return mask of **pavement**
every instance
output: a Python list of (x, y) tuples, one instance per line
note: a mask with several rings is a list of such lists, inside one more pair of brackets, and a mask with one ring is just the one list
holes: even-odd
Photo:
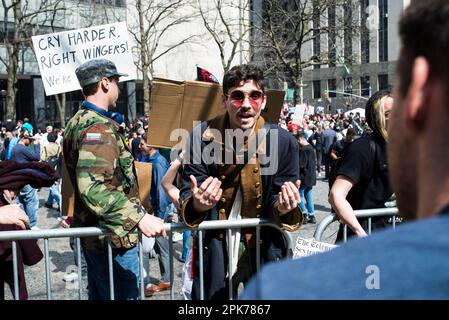
[[(65, 274), (78, 270), (75, 265), (73, 252), (70, 247), (68, 238), (49, 239), (49, 263), (50, 267), (52, 299), (59, 300), (78, 300), (78, 282), (66, 282), (62, 280)], [(328, 190), (327, 183), (319, 179), (316, 186), (313, 190), (313, 198), (315, 205), (315, 211), (317, 220), (317, 224), (307, 224), (302, 226), (298, 231), (291, 233), (294, 247), (297, 237), (312, 238), (315, 230), (318, 224), (330, 211), (330, 207), (327, 201)], [(30, 300), (46, 300), (47, 298), (45, 263), (43, 258), (38, 264), (30, 267), (25, 267), (25, 273), (27, 286)], [(39, 192), (40, 205), (38, 217), (38, 227), (42, 229), (51, 229), (60, 228), (59, 213), (56, 209), (56, 204), (52, 210), (43, 206), (48, 194), (48, 188), (42, 188)], [(180, 254), (182, 247), (182, 241), (174, 243), (175, 256), (174, 254), (174, 283), (173, 287), (175, 299), (182, 300), (181, 289), (181, 280), (183, 263), (177, 260)], [(337, 223), (333, 223), (325, 232), (322, 241), (334, 244), (338, 227)], [(156, 280), (160, 278), (160, 272), (157, 258), (149, 259), (150, 280)], [(154, 300), (170, 300), (170, 290), (158, 292), (151, 297), (145, 299)], [(5, 288), (5, 298), (8, 300), (12, 298), (9, 290)], [(39, 240), (39, 244), (43, 252), (43, 244), (44, 240)], [(85, 289), (88, 279), (84, 276), (84, 287)], [(87, 291), (84, 290), (83, 299), (87, 299)]]

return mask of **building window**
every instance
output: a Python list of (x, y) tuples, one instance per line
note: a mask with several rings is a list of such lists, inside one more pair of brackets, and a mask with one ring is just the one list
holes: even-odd
[(388, 76), (388, 74), (382, 74), (378, 76), (378, 84), (379, 90), (384, 90), (389, 89)]
[[(126, 0), (95, 0), (95, 3), (100, 4), (111, 6), (119, 7), (124, 8), (126, 8)], [(92, 1), (84, 0), (80, 0), (83, 2), (90, 2)]]
[(144, 101), (144, 97), (143, 82), (141, 81), (136, 81), (136, 115), (143, 115), (145, 114)]
[(344, 78), (344, 92), (348, 94), (352, 94), (353, 90), (352, 85), (352, 78), (350, 77), (346, 78)]
[(364, 76), (360, 78), (361, 88), (361, 95), (365, 97), (369, 97), (371, 93), (370, 90), (371, 92), (370, 80), (369, 76)]
[(328, 62), (329, 67), (335, 67), (337, 55), (336, 50), (336, 10), (335, 3), (331, 2), (330, 3), (328, 10), (328, 26), (329, 30), (328, 37), (328, 54), (329, 64)]
[(368, 16), (368, 11), (367, 9), (369, 5), (369, 0), (361, 0), (361, 38), (360, 36), (361, 42), (361, 62), (362, 64), (366, 64), (370, 62), (370, 47), (369, 30), (366, 25), (366, 22), (369, 17)]
[(334, 97), (338, 96), (336, 94), (337, 86), (336, 79), (328, 79), (328, 91), (329, 97)]
[(379, 61), (381, 62), (388, 61), (388, 4), (387, 0), (379, 0)]
[(5, 34), (7, 34), (7, 38), (9, 42), (12, 42), (14, 38), (14, 28), (13, 23), (9, 22), (8, 23), (6, 28), (7, 30), (4, 29), (4, 22), (2, 21), (0, 21), (1, 25), (0, 32), (0, 42), (1, 44), (5, 43)]
[(320, 99), (321, 97), (321, 82), (320, 80), (317, 80), (313, 81), (313, 93), (314, 99)]

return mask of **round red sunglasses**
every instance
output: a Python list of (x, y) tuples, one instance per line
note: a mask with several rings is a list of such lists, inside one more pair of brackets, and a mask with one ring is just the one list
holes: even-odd
[(243, 105), (245, 98), (248, 98), (250, 103), (253, 107), (260, 105), (262, 102), (264, 97), (263, 92), (256, 90), (251, 91), (249, 94), (239, 90), (235, 90), (230, 93), (231, 94), (225, 95), (230, 97), (231, 101), (236, 107), (240, 107)]

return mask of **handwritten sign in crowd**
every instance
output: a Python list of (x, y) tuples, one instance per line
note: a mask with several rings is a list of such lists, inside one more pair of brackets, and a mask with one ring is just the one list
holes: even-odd
[(72, 91), (81, 89), (75, 74), (75, 69), (84, 62), (93, 59), (107, 59), (112, 61), (116, 64), (118, 71), (130, 75), (119, 80), (130, 80), (136, 78), (136, 70), (133, 60), (127, 28), (125, 21), (117, 23), (110, 24), (75, 30), (61, 32), (36, 36), (32, 37), (33, 44), (37, 60), (47, 96), (59, 93)]

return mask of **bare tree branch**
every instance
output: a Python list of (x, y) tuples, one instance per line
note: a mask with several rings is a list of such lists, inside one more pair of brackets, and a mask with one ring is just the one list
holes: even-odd
[[(54, 21), (56, 11), (62, 10), (62, 0), (49, 0), (35, 1), (31, 6), (29, 0), (14, 0), (10, 1), (2, 0), (3, 18), (2, 30), (3, 36), (3, 44), (6, 49), (7, 57), (0, 57), (0, 62), (5, 65), (7, 73), (7, 117), (12, 119), (15, 118), (15, 111), (18, 75), (21, 68), (24, 73), (24, 61), (25, 51), (31, 47), (31, 36), (36, 34), (37, 30), (42, 26), (48, 25), (49, 21)], [(20, 62), (22, 63), (22, 68), (18, 67)]]
[[(295, 89), (295, 103), (300, 102), (299, 90), (304, 70), (318, 64), (323, 65), (327, 64), (332, 65), (339, 63), (346, 63), (350, 58), (345, 56), (343, 62), (337, 51), (337, 43), (344, 33), (351, 32), (351, 36), (360, 32), (361, 27), (356, 19), (345, 19), (336, 13), (354, 7), (356, 3), (352, 0), (265, 0), (261, 11), (254, 11), (253, 15), (257, 18), (254, 27), (255, 40), (252, 45), (253, 53), (253, 60), (264, 69), (269, 76), (280, 81), (285, 81)], [(306, 57), (303, 50), (307, 47), (312, 48), (314, 53)], [(328, 38), (327, 48), (323, 48), (321, 39)]]
[[(212, 2), (212, 9), (205, 8), (205, 1), (201, 0), (197, 0), (198, 9), (204, 26), (215, 43), (218, 49), (223, 69), (225, 72), (229, 70), (237, 54), (244, 50), (238, 47), (245, 43), (245, 39), (250, 29), (245, 23), (245, 17), (249, 12), (249, 1), (244, 1), (241, 6), (235, 5), (235, 1), (229, 1), (219, 0), (207, 1), (208, 6)], [(225, 14), (225, 10), (238, 10), (239, 14), (238, 18), (233, 18), (232, 15)], [(229, 44), (231, 44), (230, 50), (226, 49)], [(244, 13), (241, 18), (240, 13)]]
[(143, 79), (144, 105), (145, 114), (150, 112), (151, 82), (150, 76), (153, 72), (153, 65), (156, 60), (178, 47), (195, 40), (195, 36), (187, 36), (179, 40), (174, 41), (169, 39), (167, 33), (171, 32), (175, 27), (181, 25), (190, 21), (194, 16), (187, 16), (185, 8), (189, 4), (189, 0), (163, 1), (165, 0), (135, 0), (133, 5), (138, 15), (137, 21), (128, 24), (129, 31), (136, 41), (137, 47), (132, 48), (134, 54), (138, 56), (135, 63), (138, 70), (142, 73)]

